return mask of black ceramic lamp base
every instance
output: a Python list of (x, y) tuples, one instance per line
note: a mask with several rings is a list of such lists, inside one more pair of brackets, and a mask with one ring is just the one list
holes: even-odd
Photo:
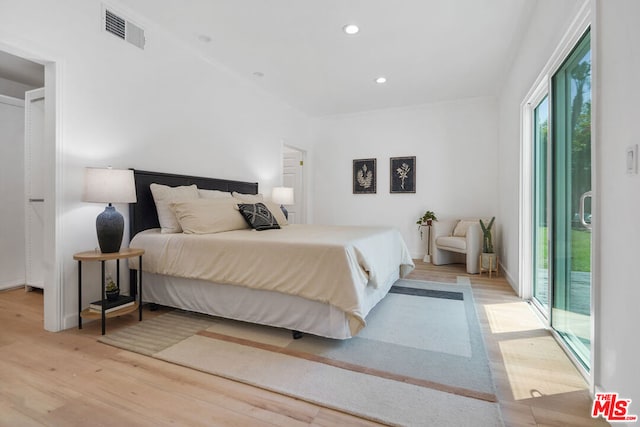
[(285, 209), (284, 205), (280, 205), (280, 207), (286, 219), (288, 220), (288, 212), (286, 208)]
[(99, 246), (102, 253), (110, 253), (119, 252), (122, 241), (124, 226), (124, 218), (110, 203), (101, 214), (96, 218), (96, 227)]

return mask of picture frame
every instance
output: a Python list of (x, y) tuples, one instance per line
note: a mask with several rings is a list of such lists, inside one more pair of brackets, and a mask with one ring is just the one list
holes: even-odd
[(390, 193), (416, 193), (416, 156), (409, 156), (407, 157), (394, 157), (390, 158)]
[(352, 177), (353, 181), (353, 194), (375, 194), (377, 191), (377, 159), (373, 158), (367, 159), (357, 159), (353, 160), (353, 173)]

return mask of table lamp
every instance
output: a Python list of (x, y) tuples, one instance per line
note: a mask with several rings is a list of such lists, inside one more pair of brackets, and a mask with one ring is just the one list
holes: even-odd
[(137, 202), (133, 171), (125, 169), (114, 169), (110, 168), (85, 168), (84, 190), (82, 200), (88, 202), (108, 203), (104, 211), (96, 218), (96, 228), (99, 245), (102, 253), (112, 253), (120, 251), (124, 228), (124, 218), (111, 203), (133, 203)]
[(284, 206), (285, 205), (294, 205), (294, 195), (293, 188), (287, 187), (275, 187), (272, 191), (272, 201), (277, 204), (280, 204), (280, 207), (284, 214), (288, 220), (288, 212)]

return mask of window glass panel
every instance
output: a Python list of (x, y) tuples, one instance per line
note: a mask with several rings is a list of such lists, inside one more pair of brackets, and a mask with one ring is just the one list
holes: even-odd
[(591, 232), (590, 228), (591, 216), (590, 196), (591, 184), (591, 57), (589, 32), (587, 33), (552, 79), (552, 89), (553, 169), (553, 266), (553, 298), (551, 324), (582, 363), (586, 369), (590, 370), (591, 338)]

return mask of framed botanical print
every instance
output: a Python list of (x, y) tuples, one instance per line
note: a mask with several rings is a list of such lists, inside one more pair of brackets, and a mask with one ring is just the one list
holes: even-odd
[(390, 158), (390, 193), (416, 193), (416, 159), (415, 155), (410, 157), (398, 157)]
[(376, 166), (377, 159), (359, 159), (353, 160), (353, 194), (375, 194), (376, 192), (377, 179), (376, 170)]

